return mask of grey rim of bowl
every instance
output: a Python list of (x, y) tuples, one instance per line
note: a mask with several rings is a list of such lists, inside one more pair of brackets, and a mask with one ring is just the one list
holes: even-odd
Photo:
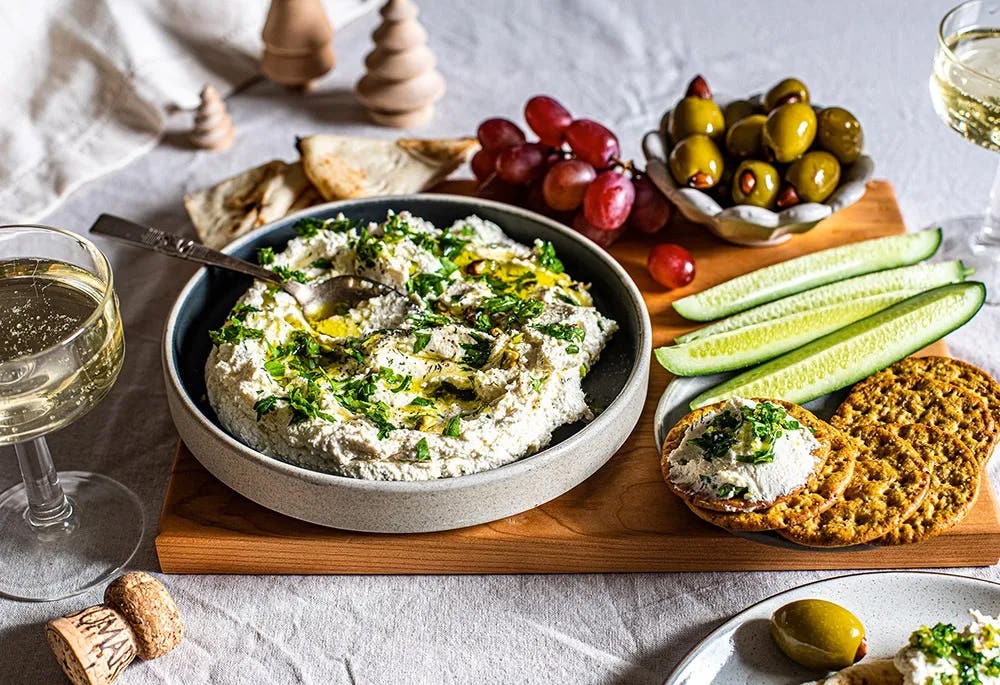
[(735, 613), (706, 635), (689, 650), (668, 676), (664, 685), (670, 685), (676, 682), (675, 677), (692, 664), (700, 651), (704, 648), (715, 635), (729, 629), (739, 617), (761, 605), (790, 593), (817, 585), (848, 578), (894, 574), (902, 575), (909, 574), (916, 574), (930, 576), (939, 576), (977, 583), (984, 583), (1000, 587), (1000, 583), (992, 580), (938, 571), (915, 570), (909, 569), (897, 570), (887, 569), (845, 574), (820, 579), (782, 590), (749, 605)]
[[(479, 483), (501, 478), (512, 471), (531, 470), (538, 464), (559, 457), (556, 448), (602, 428), (607, 423), (614, 420), (610, 409), (620, 403), (623, 392), (642, 380), (640, 370), (651, 355), (652, 336), (650, 319), (640, 292), (623, 267), (599, 246), (573, 230), (543, 216), (503, 203), (458, 195), (425, 193), (397, 196), (375, 197), (326, 203), (308, 208), (277, 220), (285, 222), (326, 210), (340, 210), (369, 201), (389, 199), (403, 203), (415, 199), (441, 200), (471, 206), (486, 206), (542, 223), (597, 251), (632, 297), (633, 301), (640, 308), (640, 348), (622, 390), (605, 410), (590, 423), (559, 444), (496, 468), (461, 476), (423, 481), (380, 481), (359, 479), (314, 471), (290, 464), (252, 449), (235, 439), (208, 419), (191, 399), (180, 380), (174, 358), (172, 343), (177, 317), (190, 292), (206, 274), (208, 267), (202, 267), (192, 276), (178, 295), (165, 324), (162, 347), (165, 371), (183, 405), (208, 431), (246, 458), (269, 469), (316, 484), (332, 484), (364, 491), (382, 491), (389, 489), (401, 493), (414, 493), (470, 487)], [(276, 221), (248, 233), (226, 246), (223, 251), (229, 254), (257, 236), (262, 231), (269, 230)]]

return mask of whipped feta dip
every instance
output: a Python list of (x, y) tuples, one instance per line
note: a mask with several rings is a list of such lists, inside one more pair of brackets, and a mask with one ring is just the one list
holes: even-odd
[(320, 321), (308, 321), (291, 295), (257, 280), (239, 300), (224, 325), (211, 333), (214, 344), (205, 367), (208, 400), (224, 428), (240, 441), (270, 456), (317, 471), (365, 479), (422, 480), (476, 473), (515, 461), (547, 446), (558, 426), (592, 418), (581, 383), (616, 330), (617, 323), (596, 311), (586, 285), (567, 276), (551, 244), (537, 240), (532, 248), (508, 238), (497, 225), (473, 215), (443, 229), (409, 213), (389, 214), (385, 222), (363, 224), (341, 217), (331, 220), (304, 219), (296, 224), (297, 235), (281, 253), (263, 249), (257, 260), (283, 277), (311, 283), (342, 274), (358, 274), (386, 283), (408, 296), (382, 295)]
[(719, 409), (708, 412), (688, 428), (677, 447), (668, 456), (670, 480), (686, 491), (720, 499), (744, 499), (750, 501), (773, 501), (802, 487), (816, 468), (815, 452), (821, 446), (809, 429), (795, 420), (778, 404), (735, 398), (729, 400)]
[(972, 621), (966, 628), (960, 631), (950, 624), (938, 624), (931, 628), (924, 627), (912, 634), (909, 645), (898, 652), (894, 659), (894, 665), (903, 677), (903, 685), (1000, 685), (1000, 620), (971, 609)]

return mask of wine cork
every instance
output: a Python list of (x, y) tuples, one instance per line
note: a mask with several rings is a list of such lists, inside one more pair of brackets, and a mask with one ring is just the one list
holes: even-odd
[(132, 572), (119, 577), (107, 587), (103, 604), (92, 606), (52, 620), (45, 625), (46, 638), (65, 674), (74, 685), (109, 685), (136, 656), (145, 660), (157, 658), (173, 649), (181, 641), (183, 628), (176, 605), (166, 589), (159, 581), (146, 573)]

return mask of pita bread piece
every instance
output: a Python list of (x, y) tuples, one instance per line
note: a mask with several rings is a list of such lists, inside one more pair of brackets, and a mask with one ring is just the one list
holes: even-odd
[(429, 188), (446, 177), (461, 165), (478, 146), (474, 138), (444, 139), (400, 139), (396, 141), (322, 134), (299, 139), (298, 146), (306, 174), (327, 201), (377, 196), (410, 194)]
[(300, 162), (289, 164), (279, 160), (274, 160), (225, 180), (215, 186), (185, 195), (184, 203), (202, 243), (216, 249), (220, 249), (236, 238), (253, 229), (320, 202), (322, 198), (307, 178)]

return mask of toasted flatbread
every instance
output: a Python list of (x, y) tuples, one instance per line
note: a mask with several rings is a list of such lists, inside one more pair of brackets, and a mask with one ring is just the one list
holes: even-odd
[(297, 144), (307, 176), (327, 201), (364, 197), (407, 194), (421, 191), (437, 183), (465, 162), (478, 145), (474, 138), (444, 139), (407, 139), (391, 140), (351, 137), (323, 134), (300, 138)]
[(811, 682), (805, 685), (902, 685), (903, 677), (895, 667), (892, 659), (880, 659), (858, 663), (828, 677), (821, 680)]
[[(712, 497), (702, 492), (688, 491), (673, 482), (670, 475), (669, 456), (680, 444), (687, 430), (707, 414), (719, 410), (726, 402), (720, 402), (695, 410), (684, 417), (673, 427), (664, 440), (661, 456), (661, 470), (668, 487), (688, 503), (703, 509), (725, 512), (746, 512), (762, 510), (789, 499), (805, 487), (805, 483), (794, 491), (773, 501), (750, 501), (738, 498), (722, 499)], [(831, 442), (828, 438), (831, 427), (800, 406), (779, 400), (760, 399), (755, 401), (771, 403), (783, 407), (791, 417), (812, 431), (820, 443), (814, 454), (816, 464), (813, 471), (813, 477), (820, 472), (831, 450)]]
[(301, 163), (297, 162), (291, 164), (278, 160), (272, 161), (225, 180), (212, 187), (185, 195), (184, 202), (201, 242), (218, 250), (250, 230), (322, 201), (321, 197), (306, 177)]

